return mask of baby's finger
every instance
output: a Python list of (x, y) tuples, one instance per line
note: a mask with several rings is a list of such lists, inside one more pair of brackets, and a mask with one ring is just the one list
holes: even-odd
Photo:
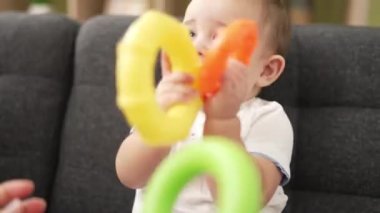
[(173, 104), (184, 103), (188, 101), (196, 96), (196, 92), (190, 90), (183, 93), (172, 93), (168, 95), (168, 98), (170, 99), (169, 103), (170, 102)]
[(21, 200), (17, 199), (14, 200), (4, 207), (4, 209), (0, 209), (0, 212), (3, 213), (22, 213), (22, 205)]
[[(156, 91), (156, 93), (166, 93), (171, 91), (175, 91), (176, 88), (191, 88), (190, 85), (191, 81), (192, 83), (192, 79), (191, 77), (183, 76), (166, 76), (158, 85)], [(173, 74), (171, 75), (175, 75), (177, 74)]]
[(241, 81), (245, 81), (248, 76), (247, 77), (248, 68), (247, 66), (236, 60), (232, 59), (230, 59), (228, 64), (226, 72), (224, 78), (227, 81), (231, 81), (239, 83)]
[(181, 92), (165, 94), (165, 96), (162, 96), (159, 100), (158, 99), (159, 103), (163, 109), (167, 109), (172, 106), (176, 104), (183, 103), (185, 103), (191, 100), (196, 97), (197, 93), (193, 91), (185, 91), (187, 92), (179, 93)]
[(13, 181), (8, 181), (1, 184), (0, 185), (0, 206), (2, 206), (14, 199), (17, 198), (23, 198), (28, 196), (32, 193), (34, 189), (34, 183), (28, 180), (11, 180)]
[(191, 94), (197, 91), (194, 90), (194, 89), (186, 85), (180, 84), (169, 84), (171, 85), (166, 85), (160, 88), (160, 90), (157, 90), (157, 94), (160, 95), (164, 96), (170, 94), (174, 93), (185, 94)]
[(191, 84), (193, 81), (193, 77), (189, 74), (181, 72), (174, 72), (162, 79), (163, 83), (181, 84)]
[(233, 58), (229, 58), (227, 64), (227, 69), (230, 70), (235, 70), (244, 71), (248, 69), (248, 66), (241, 62)]
[(162, 76), (165, 76), (171, 73), (171, 70), (172, 68), (170, 60), (167, 54), (163, 51), (161, 53), (161, 72)]
[(39, 198), (30, 198), (23, 201), (22, 202), (22, 213), (41, 213), (45, 212), (46, 208), (46, 203), (43, 199)]

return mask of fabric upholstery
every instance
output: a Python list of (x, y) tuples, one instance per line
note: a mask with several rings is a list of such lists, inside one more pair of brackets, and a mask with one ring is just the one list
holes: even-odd
[(73, 51), (78, 25), (62, 16), (54, 15), (44, 15), (36, 16), (14, 13), (0, 13), (0, 20), (0, 182), (13, 178), (29, 178), (36, 182), (36, 195), (48, 198), (55, 175), (62, 122), (65, 112), (68, 95), (71, 87)]
[(283, 76), (277, 84), (263, 92), (263, 96), (270, 99), (278, 100), (284, 105), (290, 116), (295, 130), (295, 148), (292, 166), (293, 170), (293, 178), (288, 188), (288, 192), (296, 190), (288, 207), (293, 212), (380, 212), (379, 203), (380, 191), (380, 167), (380, 61), (376, 59), (380, 57), (380, 29), (328, 26), (309, 26), (307, 27), (297, 27), (294, 31), (292, 45), (288, 57), (288, 66)]
[(115, 159), (117, 151), (122, 141), (129, 134), (129, 127), (115, 104), (115, 45), (130, 23), (132, 19), (115, 17), (111, 18), (104, 18), (100, 17), (88, 22), (82, 27), (78, 36), (76, 50), (74, 83), (70, 99), (63, 132), (62, 144), (60, 152), (60, 161), (54, 188), (54, 193), (50, 212), (58, 213), (75, 212), (94, 212), (130, 212), (132, 204), (134, 193), (122, 186), (116, 176), (115, 165)]

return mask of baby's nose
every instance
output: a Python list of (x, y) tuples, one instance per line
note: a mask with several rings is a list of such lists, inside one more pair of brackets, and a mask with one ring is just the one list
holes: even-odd
[(202, 59), (206, 56), (208, 49), (205, 45), (197, 48), (196, 47), (199, 57)]
[(198, 54), (201, 60), (202, 60), (202, 62), (205, 57), (205, 52), (199, 51), (198, 50)]
[(206, 54), (207, 49), (208, 49), (206, 44), (208, 43), (203, 39), (204, 40), (198, 39), (200, 40), (195, 41), (194, 45), (197, 51), (199, 56), (203, 59), (203, 58)]

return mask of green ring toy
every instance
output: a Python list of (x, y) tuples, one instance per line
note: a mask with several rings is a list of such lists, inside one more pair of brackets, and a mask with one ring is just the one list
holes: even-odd
[(145, 197), (144, 213), (170, 213), (179, 194), (184, 186), (195, 177), (202, 174), (207, 174), (213, 177), (216, 181), (218, 192), (217, 208), (219, 213), (256, 213), (260, 211), (262, 202), (261, 197), (262, 190), (260, 176), (258, 170), (254, 168), (252, 160), (242, 149), (232, 142), (226, 139), (217, 137), (209, 137), (203, 139), (200, 143), (192, 144), (163, 161), (153, 175), (148, 185)]

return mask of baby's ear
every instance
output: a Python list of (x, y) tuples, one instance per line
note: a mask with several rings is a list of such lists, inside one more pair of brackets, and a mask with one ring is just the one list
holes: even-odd
[(168, 56), (164, 51), (161, 51), (161, 71), (162, 77), (170, 73), (171, 73), (171, 69), (172, 69), (169, 57)]
[(259, 77), (259, 78), (257, 82), (257, 86), (262, 87), (266, 87), (272, 84), (273, 83), (280, 77), (284, 70), (286, 62), (285, 61), (284, 57), (280, 55), (272, 55), (268, 60), (264, 66), (264, 68)]

